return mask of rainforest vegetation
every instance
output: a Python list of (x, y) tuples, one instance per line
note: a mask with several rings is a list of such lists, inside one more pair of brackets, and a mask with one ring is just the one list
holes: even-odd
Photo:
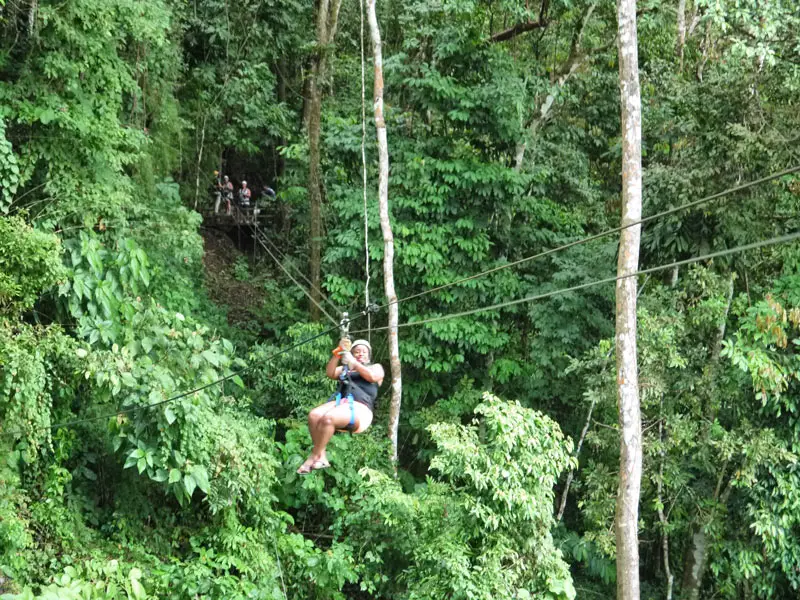
[[(403, 379), (396, 461), (387, 431), (391, 393), (386, 309), (353, 319), (351, 330), (371, 339), (375, 358), (387, 370), (372, 427), (361, 435), (335, 435), (329, 449), (330, 469), (296, 474), (311, 445), (305, 416), (334, 390), (324, 370), (339, 337), (339, 309), (358, 316), (367, 299), (385, 306), (383, 233), (380, 222), (372, 41), (365, 6), (353, 0), (0, 0), (0, 597), (27, 599), (213, 599), (558, 600), (615, 598), (617, 580), (614, 518), (620, 461), (613, 282), (568, 290), (616, 275), (619, 232), (431, 292), (435, 288), (620, 226), (622, 161), (617, 15), (614, 2), (594, 0), (378, 0), (389, 168), (388, 186)], [(643, 224), (639, 268), (645, 270), (715, 253), (724, 254), (638, 275), (638, 370), (644, 458), (637, 524), (642, 599), (783, 600), (800, 596), (800, 244), (793, 242), (722, 253), (796, 232), (800, 226), (800, 174), (789, 173)], [(794, 0), (641, 0), (637, 7), (642, 136), (643, 216), (654, 215), (800, 165), (800, 5)], [(266, 184), (278, 193), (263, 209), (258, 228), (271, 244), (269, 254), (252, 236), (253, 228), (214, 208), (215, 170), (258, 191)], [(462, 316), (452, 315), (532, 296), (546, 297)]]

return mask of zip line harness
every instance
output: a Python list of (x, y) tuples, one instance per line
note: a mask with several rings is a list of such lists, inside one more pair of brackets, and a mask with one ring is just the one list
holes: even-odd
[[(339, 385), (337, 390), (329, 400), (335, 400), (335, 407), (339, 407), (343, 399), (347, 401), (350, 409), (350, 419), (348, 424), (345, 429), (352, 434), (356, 426), (355, 400), (351, 391), (352, 385), (352, 381), (350, 375), (350, 369), (348, 365), (344, 365), (339, 376)], [(343, 352), (349, 352), (351, 347), (351, 340), (349, 334), (350, 319), (347, 312), (343, 312), (340, 322), (340, 345), (333, 351), (336, 356)]]

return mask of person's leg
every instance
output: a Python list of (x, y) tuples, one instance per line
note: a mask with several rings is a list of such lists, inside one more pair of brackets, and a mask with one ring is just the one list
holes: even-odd
[[(317, 442), (317, 428), (319, 420), (330, 410), (335, 407), (336, 403), (335, 401), (330, 401), (311, 410), (308, 416), (308, 426), (312, 439), (312, 444), (315, 446)], [(312, 452), (298, 470), (298, 473), (302, 473), (304, 474), (310, 472), (311, 465), (318, 460)]]
[[(331, 438), (337, 430), (345, 430), (350, 423), (351, 419), (351, 410), (346, 401), (336, 407), (326, 412), (317, 422), (315, 446), (312, 450), (312, 457), (317, 461), (327, 460), (326, 453), (326, 448)], [(359, 414), (357, 411), (354, 427), (354, 431), (358, 431), (359, 427)]]
[(325, 414), (336, 406), (336, 401), (330, 401), (313, 409), (308, 416), (308, 427), (312, 438), (312, 442), (316, 443), (318, 423)]
[(361, 433), (368, 429), (373, 420), (373, 414), (367, 406), (358, 402), (355, 402), (356, 422), (357, 427), (353, 431), (353, 433)]
[[(373, 414), (367, 406), (358, 402), (353, 402), (353, 408), (355, 419), (353, 426), (352, 433), (360, 433), (368, 429), (372, 422), (373, 418)], [(347, 400), (343, 400), (339, 408), (346, 407), (347, 423), (342, 427), (336, 426), (336, 431), (347, 431), (347, 428), (353, 418), (353, 414), (350, 410)], [(317, 456), (314, 464), (321, 463), (326, 466), (329, 466), (326, 450), (327, 450), (327, 441), (325, 445), (321, 450), (321, 453)], [(323, 424), (321, 419), (317, 419), (317, 426), (318, 430), (314, 437), (315, 443), (321, 439)], [(329, 441), (332, 436), (328, 436)]]

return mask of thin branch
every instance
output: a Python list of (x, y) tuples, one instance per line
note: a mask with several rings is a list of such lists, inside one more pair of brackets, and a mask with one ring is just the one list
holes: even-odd
[(527, 32), (547, 27), (550, 23), (545, 20), (538, 20), (536, 21), (528, 21), (523, 23), (519, 23), (490, 37), (488, 41), (491, 43), (495, 43), (507, 41)]
[[(572, 481), (573, 481), (575, 469), (571, 469), (568, 475), (562, 495), (558, 513), (556, 518), (557, 522), (561, 521), (565, 510), (567, 498)], [(596, 402), (596, 397), (593, 399), (588, 412), (586, 421), (581, 433), (574, 455), (576, 457), (578, 457), (582, 447), (585, 438), (592, 421), (592, 415)]]

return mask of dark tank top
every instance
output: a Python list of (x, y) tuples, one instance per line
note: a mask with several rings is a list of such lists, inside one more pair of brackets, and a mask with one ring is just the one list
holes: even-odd
[(350, 384), (349, 392), (352, 393), (354, 400), (367, 406), (373, 413), (378, 392), (378, 384), (374, 382), (370, 382), (366, 380), (356, 371), (350, 371)]

